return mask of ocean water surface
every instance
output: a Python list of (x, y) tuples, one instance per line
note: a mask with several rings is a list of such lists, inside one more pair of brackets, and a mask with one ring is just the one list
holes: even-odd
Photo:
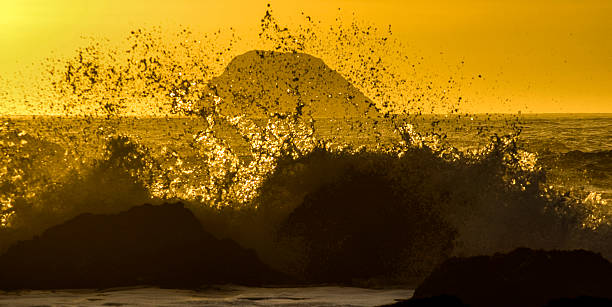
[[(4, 244), (29, 237), (48, 225), (56, 224), (80, 212), (116, 212), (144, 202), (185, 201), (195, 210), (200, 206), (267, 206), (265, 195), (273, 195), (287, 202), (296, 200), (284, 194), (302, 190), (304, 177), (290, 175), (286, 177), (296, 182), (283, 182), (280, 186), (269, 184), (277, 173), (285, 174), (281, 163), (268, 169), (251, 171), (252, 178), (263, 178), (263, 183), (253, 185), (256, 196), (240, 194), (250, 185), (234, 186), (239, 179), (228, 182), (211, 180), (226, 171), (239, 172), (240, 167), (253, 167), (252, 161), (261, 162), (262, 156), (277, 157), (274, 153), (254, 151), (252, 145), (256, 138), (245, 138), (243, 134), (217, 124), (213, 145), (200, 143), (213, 124), (201, 118), (134, 118), (11, 117), (3, 119), (2, 133), (3, 159), (2, 197), (5, 215)], [(311, 123), (309, 133), (292, 126), (284, 137), (279, 123), (255, 119), (252, 131), (268, 131), (279, 138), (285, 137), (296, 143), (313, 139), (325, 140), (326, 152), (348, 152), (365, 165), (380, 158), (361, 156), (365, 152), (383, 152), (407, 140), (418, 149), (409, 167), (441, 167), (418, 152), (429, 152), (437, 148), (450, 148), (458, 158), (451, 158), (442, 171), (459, 176), (456, 186), (439, 186), (447, 192), (438, 191), (435, 187), (419, 186), (430, 194), (467, 193), (478, 198), (489, 183), (477, 177), (465, 177), (461, 170), (476, 162), (463, 161), (460, 153), (473, 153), (478, 161), (480, 153), (503, 135), (520, 132), (507, 152), (522, 152), (517, 162), (519, 173), (505, 173), (503, 180), (512, 186), (514, 181), (531, 179), (524, 174), (546, 174), (535, 191), (540, 199), (542, 191), (553, 190), (566, 202), (573, 201), (572, 206), (596, 206), (591, 212), (599, 213), (589, 225), (604, 237), (577, 237), (571, 246), (602, 246), (599, 240), (605, 240), (612, 186), (612, 117), (608, 114), (543, 114), (518, 117), (508, 115), (455, 117), (437, 116), (400, 119), (403, 125), (413, 130), (409, 140), (396, 123), (352, 120), (318, 119)], [(376, 306), (412, 296), (411, 285), (387, 288), (397, 281), (383, 282), (383, 290), (329, 286), (286, 288), (259, 288), (224, 286), (197, 291), (172, 290), (152, 288), (113, 289), (101, 291), (74, 290), (9, 292), (0, 296), (0, 304), (9, 306), (78, 305), (99, 305), (112, 306), (133, 305), (264, 306)], [(263, 260), (281, 269), (295, 262), (270, 256), (279, 250), (260, 245), (260, 238), (241, 235), (239, 231), (216, 229), (218, 236), (241, 238), (240, 244), (256, 249)], [(472, 228), (466, 227), (458, 248), (468, 255), (500, 250), (499, 237), (475, 237)], [(517, 194), (502, 194), (504, 206), (516, 206), (514, 202), (534, 201), (519, 194), (529, 192), (529, 181), (524, 181)], [(507, 214), (484, 215), (487, 221), (479, 225), (493, 235)], [(316, 168), (317, 160), (300, 162), (299, 156), (289, 165)], [(440, 199), (455, 207), (463, 200), (445, 196)], [(523, 241), (516, 237), (513, 245), (544, 244), (539, 241)], [(275, 145), (271, 138), (258, 144), (257, 150)], [(495, 163), (489, 167), (485, 162), (481, 169), (495, 174), (498, 170)], [(316, 182), (326, 174), (309, 174)], [(373, 184), (371, 193), (382, 193), (377, 185)], [(445, 131), (445, 138), (439, 140), (437, 131)], [(236, 193), (233, 198), (218, 195), (219, 190), (228, 195)], [(568, 240), (561, 236), (551, 246)], [(392, 176), (414, 176), (415, 172)], [(494, 200), (486, 206), (499, 206)], [(252, 232), (254, 228), (247, 228), (241, 231)], [(205, 227), (210, 220), (203, 218)], [(422, 231), (440, 231), (433, 228)], [(607, 252), (605, 243), (602, 252)]]
[(0, 296), (0, 306), (186, 306), (329, 306), (377, 306), (391, 303), (396, 300), (409, 298), (412, 294), (413, 290), (397, 289), (378, 290), (346, 287), (312, 287), (290, 288), (254, 288), (235, 286), (220, 286), (198, 291), (178, 290), (151, 288), (110, 289), (102, 291), (80, 290), (46, 291), (26, 291), (18, 293), (9, 293)]
[(330, 306), (375, 306), (410, 297), (414, 289), (434, 268), (449, 257), (489, 254), (525, 247), (544, 249), (588, 249), (612, 258), (612, 114), (462, 114), (462, 87), (479, 78), (452, 71), (447, 78), (433, 78), (418, 65), (423, 60), (404, 55), (406, 48), (393, 39), (391, 29), (379, 29), (353, 21), (325, 29), (303, 16), (308, 22), (291, 30), (278, 24), (269, 8), (261, 22), (260, 42), (244, 50), (231, 47), (240, 39), (232, 32), (227, 41), (218, 33), (197, 38), (188, 28), (169, 35), (160, 29), (135, 29), (120, 45), (94, 39), (67, 58), (49, 58), (35, 84), (24, 84), (24, 94), (6, 98), (10, 106), (20, 106), (27, 101), (34, 102), (27, 111), (34, 114), (65, 114), (61, 116), (20, 116), (0, 114), (0, 253), (19, 241), (28, 240), (83, 213), (114, 214), (144, 203), (182, 202), (214, 237), (230, 239), (255, 252), (267, 266), (309, 287), (265, 287), (219, 286), (193, 291), (141, 287), (100, 290), (21, 291), (1, 293), (0, 305), (17, 306), (77, 305)]

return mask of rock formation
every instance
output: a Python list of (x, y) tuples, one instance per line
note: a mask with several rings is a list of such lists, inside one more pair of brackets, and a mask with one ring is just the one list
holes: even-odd
[(376, 117), (380, 116), (373, 102), (368, 98), (337, 72), (331, 69), (320, 59), (304, 53), (285, 53), (253, 50), (234, 58), (229, 64), (221, 75), (214, 78), (209, 82), (210, 92), (206, 99), (207, 105), (212, 104), (215, 96), (221, 98), (220, 109), (223, 114), (246, 114), (250, 116), (265, 118), (272, 114), (294, 114), (311, 116), (317, 118), (349, 118)]
[(612, 301), (612, 264), (599, 254), (583, 250), (565, 251), (548, 251), (519, 248), (509, 253), (463, 258), (451, 258), (438, 267), (415, 291), (414, 298), (419, 299), (447, 295), (454, 296), (469, 306), (543, 306), (547, 304), (558, 306), (589, 301), (593, 302)]
[(181, 204), (165, 204), (160, 206), (146, 205), (131, 208), (124, 212), (109, 215), (83, 214), (64, 223), (53, 227), (31, 240), (18, 242), (8, 249), (0, 258), (0, 289), (102, 288), (141, 285), (153, 285), (175, 288), (191, 288), (205, 284), (232, 283), (254, 285), (272, 282), (282, 282), (282, 278), (260, 262), (254, 251), (246, 250), (231, 240), (219, 240), (203, 230), (202, 226), (192, 213)]

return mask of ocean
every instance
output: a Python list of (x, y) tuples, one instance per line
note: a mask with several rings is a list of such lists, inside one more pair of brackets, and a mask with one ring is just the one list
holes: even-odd
[[(0, 114), (0, 289), (0, 305), (45, 306), (201, 305), (214, 306), (375, 306), (409, 298), (430, 274), (453, 256), (465, 257), (508, 252), (520, 247), (548, 250), (586, 249), (612, 260), (612, 114), (464, 114), (465, 103), (481, 110), (497, 108), (467, 95), (484, 77), (454, 64), (434, 74), (420, 64), (427, 60), (391, 36), (391, 27), (378, 29), (366, 23), (341, 21), (330, 29), (304, 15), (309, 22), (291, 30), (278, 22), (268, 8), (257, 40), (244, 40), (233, 31), (199, 35), (184, 27), (171, 34), (158, 27), (133, 29), (123, 41), (91, 38), (67, 57), (49, 55), (25, 81), (3, 79), (0, 99), (7, 114)], [(13, 116), (21, 112), (62, 116)]]
[[(491, 136), (516, 133), (517, 125), (521, 130), (517, 140), (520, 148), (535, 154), (552, 181), (565, 186), (568, 190), (581, 190), (598, 193), (605, 199), (612, 200), (612, 114), (531, 114), (519, 116), (494, 114), (490, 115), (443, 116), (429, 115), (401, 119), (402, 123), (411, 123), (416, 130), (424, 134), (434, 133), (445, 134), (445, 143), (464, 151), (474, 150), (487, 146)], [(54, 117), (35, 117), (21, 116), (4, 119), (5, 133), (12, 129), (16, 129), (69, 150), (75, 149), (80, 155), (74, 159), (88, 160), (101, 157), (108, 136), (124, 135), (147, 148), (151, 154), (158, 157), (169, 150), (179, 153), (187, 160), (191, 160), (195, 154), (193, 146), (194, 136), (209, 126), (206, 120), (198, 117), (184, 118), (146, 118), (128, 117), (117, 119)], [(324, 139), (337, 144), (349, 144), (356, 146), (389, 145), (399, 141), (399, 136), (393, 132), (394, 128), (390, 122), (376, 122), (360, 119), (316, 119), (314, 133), (318, 139)], [(216, 130), (219, 136), (230, 143), (233, 150), (243, 158), (249, 156), (249, 146), (235, 130), (222, 128)], [(258, 119), (261, 125), (266, 122)]]
[(84, 290), (42, 291), (26, 291), (18, 293), (11, 293), (0, 296), (0, 306), (182, 306), (186, 305), (193, 306), (378, 306), (392, 303), (396, 300), (409, 298), (412, 294), (413, 290), (397, 289), (370, 289), (326, 286), (293, 288), (253, 288), (238, 286), (219, 286), (199, 291), (178, 290), (151, 288), (110, 289), (102, 291)]
[[(608, 237), (612, 223), (612, 114), (532, 114), (516, 115), (417, 116), (391, 120), (356, 119), (276, 120), (215, 119), (198, 117), (160, 118), (13, 117), (1, 119), (0, 201), (2, 205), (2, 251), (18, 240), (29, 238), (47, 228), (84, 212), (102, 213), (117, 212), (145, 202), (185, 201), (201, 220), (205, 228), (216, 236), (230, 238), (253, 250), (272, 268), (291, 273), (320, 269), (316, 274), (305, 273), (314, 285), (367, 279), (359, 274), (326, 269), (327, 251), (298, 248), (298, 256), (280, 253), (292, 245), (283, 244), (293, 235), (320, 241), (325, 239), (307, 229), (321, 227), (317, 215), (296, 210), (313, 195), (324, 198), (329, 188), (337, 192), (330, 204), (342, 202), (346, 187), (355, 181), (344, 176), (366, 177), (364, 201), (388, 200), (385, 185), (388, 181), (402, 198), (417, 202), (417, 208), (407, 204), (405, 211), (425, 207), (444, 218), (440, 225), (405, 228), (407, 239), (435, 231), (437, 237), (410, 244), (408, 262), (370, 274), (383, 282), (364, 282), (375, 289), (332, 286), (255, 288), (236, 286), (219, 286), (196, 291), (172, 290), (146, 287), (103, 290), (20, 291), (0, 294), (0, 305), (15, 306), (102, 306), (143, 305), (252, 306), (376, 306), (412, 296), (411, 276), (426, 274), (441, 254), (471, 255), (503, 251), (519, 246), (550, 248), (589, 248), (610, 256)], [(385, 204), (360, 204), (358, 198), (348, 198), (341, 218), (362, 226), (363, 221), (347, 212), (369, 205), (378, 209)], [(395, 238), (384, 229), (370, 228), (377, 238)], [(369, 215), (369, 219), (395, 223), (388, 215)], [(576, 224), (559, 233), (556, 220)], [(375, 257), (398, 258), (388, 250)], [(434, 242), (456, 241), (452, 249)], [(305, 256), (313, 261), (298, 270), (293, 266), (304, 263)], [(456, 229), (444, 237), (447, 223)], [(335, 229), (324, 233), (334, 241)], [(389, 179), (379, 180), (372, 172)], [(406, 239), (397, 237), (396, 246)], [(305, 230), (291, 225), (307, 225)], [(551, 223), (550, 210), (556, 212)]]

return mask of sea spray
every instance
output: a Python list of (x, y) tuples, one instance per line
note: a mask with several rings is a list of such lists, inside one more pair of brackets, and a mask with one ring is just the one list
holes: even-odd
[[(263, 48), (283, 51), (251, 51), (238, 56), (233, 47), (238, 40), (233, 32), (222, 40), (219, 33), (201, 39), (186, 29), (167, 39), (159, 29), (131, 31), (126, 51), (95, 40), (71, 58), (50, 63), (48, 83), (55, 105), (65, 116), (5, 120), (1, 132), (3, 154), (0, 183), (2, 210), (2, 249), (18, 239), (27, 238), (82, 212), (115, 212), (143, 202), (185, 201), (207, 228), (220, 237), (231, 237), (247, 247), (252, 247), (272, 266), (306, 280), (346, 282), (371, 278), (400, 282), (421, 277), (449, 255), (487, 253), (522, 246), (553, 248), (588, 247), (612, 256), (608, 243), (610, 223), (606, 201), (595, 193), (567, 192), (551, 185), (537, 155), (519, 146), (520, 125), (513, 116), (504, 119), (500, 135), (482, 127), (499, 121), (488, 120), (475, 128), (477, 137), (491, 137), (480, 145), (460, 149), (449, 141), (453, 131), (439, 128), (444, 125), (469, 127), (475, 117), (458, 114), (460, 98), (459, 76), (440, 87), (418, 75), (417, 65), (403, 75), (387, 58), (401, 56), (390, 33), (354, 22), (346, 25), (341, 21), (329, 31), (309, 21), (296, 29), (282, 28), (268, 11), (262, 22)], [(442, 111), (451, 113), (429, 121), (421, 113)], [(373, 266), (363, 273), (346, 268), (365, 263)], [(327, 48), (342, 41), (345, 48)], [(324, 247), (337, 242), (333, 250)]]

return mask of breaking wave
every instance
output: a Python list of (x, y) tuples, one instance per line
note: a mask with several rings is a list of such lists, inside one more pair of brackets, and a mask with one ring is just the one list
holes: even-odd
[[(275, 51), (251, 51), (231, 59), (235, 51), (229, 47), (238, 43), (233, 33), (223, 45), (219, 33), (210, 37), (208, 46), (187, 30), (178, 32), (177, 39), (168, 41), (159, 30), (131, 32), (127, 52), (96, 42), (50, 68), (49, 85), (64, 116), (5, 119), (0, 129), (0, 203), (2, 207), (1, 249), (84, 212), (116, 212), (144, 202), (184, 201), (201, 220), (205, 228), (220, 237), (229, 237), (254, 250), (271, 266), (308, 281), (341, 282), (376, 279), (403, 282), (424, 277), (436, 264), (453, 254), (465, 255), (496, 252), (522, 246), (542, 248), (588, 248), (612, 256), (609, 238), (612, 232), (607, 203), (601, 194), (569, 189), (557, 180), (553, 187), (550, 168), (539, 157), (559, 164), (584, 163), (588, 170), (609, 176), (610, 151), (588, 152), (571, 151), (557, 156), (533, 153), (520, 146), (520, 122), (506, 119), (502, 134), (475, 128), (480, 145), (464, 150), (449, 143), (451, 131), (440, 131), (435, 120), (429, 129), (417, 131), (410, 116), (426, 111), (448, 110), (452, 121), (458, 121), (459, 86), (453, 78), (443, 88), (415, 76), (415, 69), (401, 75), (384, 56), (398, 56), (390, 33), (356, 23), (338, 25), (329, 33), (310, 21), (294, 30), (279, 26), (269, 11), (262, 20), (262, 44)], [(345, 45), (330, 53), (328, 47), (341, 41)]]

